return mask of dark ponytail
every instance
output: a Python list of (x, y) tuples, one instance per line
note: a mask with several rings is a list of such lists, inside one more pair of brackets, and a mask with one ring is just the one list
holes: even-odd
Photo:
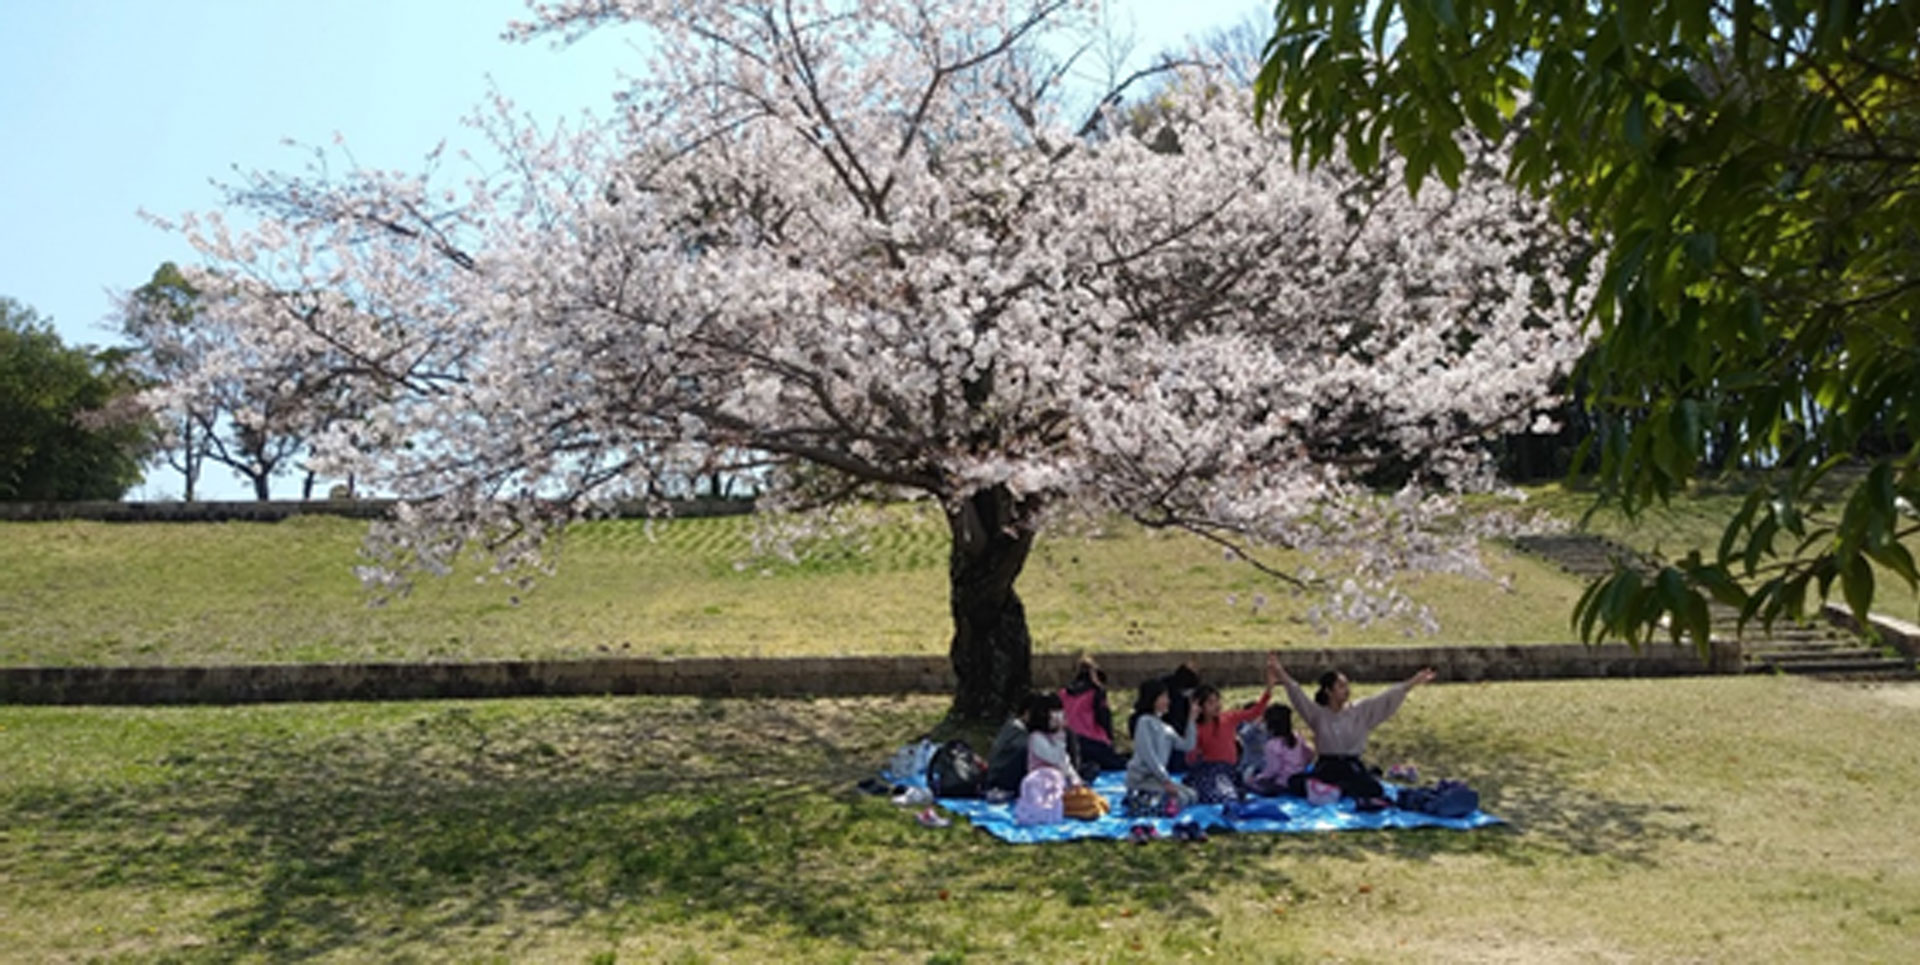
[(1316, 703), (1323, 706), (1328, 706), (1330, 699), (1330, 692), (1333, 686), (1338, 682), (1340, 675), (1337, 670), (1328, 670), (1319, 676), (1317, 682), (1317, 688), (1314, 698)]

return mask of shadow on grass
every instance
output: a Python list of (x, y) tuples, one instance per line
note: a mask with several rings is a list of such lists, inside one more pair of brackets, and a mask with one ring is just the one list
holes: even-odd
[[(1175, 918), (1209, 918), (1197, 899), (1237, 854), (1424, 857), (1471, 852), (1526, 864), (1568, 854), (1643, 860), (1665, 842), (1704, 835), (1677, 812), (1570, 790), (1548, 763), (1532, 762), (1490, 730), (1461, 729), (1397, 744), (1395, 750), (1472, 781), (1522, 832), (1407, 832), (1226, 837), (1205, 848), (1136, 847), (1100, 842), (1015, 848), (964, 830), (926, 832), (885, 801), (850, 791), (901, 737), (929, 724), (926, 704), (609, 701), (525, 703), (512, 710), (438, 705), (390, 724), (314, 739), (214, 733), (168, 754), (166, 783), (122, 789), (36, 788), (0, 794), (0, 825), (21, 830), (7, 871), (18, 881), (54, 888), (220, 889), (239, 896), (209, 927), (208, 958), (254, 953), (296, 959), (346, 950), (375, 955), (470, 936), (582, 924), (614, 935), (660, 923), (768, 926), (870, 949), (898, 950), (959, 943), (978, 923), (938, 915), (943, 891), (962, 900), (1050, 891), (1076, 906), (1149, 908)], [(1264, 864), (1260, 874), (1278, 891), (1292, 886), (1283, 869)]]

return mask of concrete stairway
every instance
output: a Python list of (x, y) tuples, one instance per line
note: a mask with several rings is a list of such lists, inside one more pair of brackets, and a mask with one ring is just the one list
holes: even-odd
[[(1751, 623), (1742, 634), (1734, 609), (1715, 604), (1711, 608), (1714, 638), (1738, 639), (1745, 673), (1776, 672), (1836, 679), (1918, 679), (1913, 662), (1826, 621), (1776, 625), (1770, 629)], [(1653, 566), (1632, 549), (1598, 536), (1586, 534), (1529, 534), (1512, 540), (1516, 548), (1544, 559), (1585, 582), (1611, 572), (1616, 560), (1650, 572)]]

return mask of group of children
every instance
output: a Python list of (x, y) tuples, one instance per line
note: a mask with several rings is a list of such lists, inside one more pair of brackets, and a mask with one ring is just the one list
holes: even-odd
[[(1218, 688), (1204, 683), (1189, 665), (1142, 683), (1129, 724), (1131, 756), (1117, 753), (1104, 673), (1090, 658), (1082, 660), (1072, 681), (1057, 692), (1032, 694), (1026, 707), (1002, 727), (988, 756), (988, 795), (1005, 799), (1020, 795), (1016, 816), (1048, 814), (1025, 797), (1080, 786), (1102, 771), (1124, 769), (1129, 810), (1174, 809), (1195, 803), (1228, 803), (1250, 794), (1312, 796), (1335, 793), (1351, 797), (1363, 810), (1387, 806), (1377, 771), (1360, 761), (1370, 732), (1395, 713), (1411, 689), (1434, 678), (1431, 668), (1364, 700), (1351, 701), (1348, 679), (1337, 670), (1322, 674), (1311, 701), (1272, 653), (1266, 661), (1266, 688), (1255, 702), (1234, 710), (1224, 709)], [(1311, 744), (1293, 727), (1296, 711), (1314, 737)], [(1287, 703), (1272, 702), (1274, 686), (1284, 686)]]

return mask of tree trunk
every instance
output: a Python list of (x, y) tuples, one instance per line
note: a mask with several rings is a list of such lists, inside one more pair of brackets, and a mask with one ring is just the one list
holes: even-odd
[(191, 417), (185, 419), (181, 467), (184, 478), (184, 489), (183, 500), (190, 503), (195, 500), (197, 478), (200, 471), (200, 462), (195, 456), (196, 444), (193, 438), (193, 423)]
[(248, 475), (253, 485), (256, 500), (264, 502), (270, 500), (269, 477), (265, 471), (257, 474), (248, 473)]
[(950, 606), (955, 628), (949, 652), (958, 682), (951, 716), (961, 720), (999, 722), (1031, 687), (1031, 642), (1023, 606), (1013, 587), (1033, 546), (1033, 533), (1023, 524), (1027, 509), (1003, 486), (979, 492), (946, 510), (953, 541), (950, 556)]

